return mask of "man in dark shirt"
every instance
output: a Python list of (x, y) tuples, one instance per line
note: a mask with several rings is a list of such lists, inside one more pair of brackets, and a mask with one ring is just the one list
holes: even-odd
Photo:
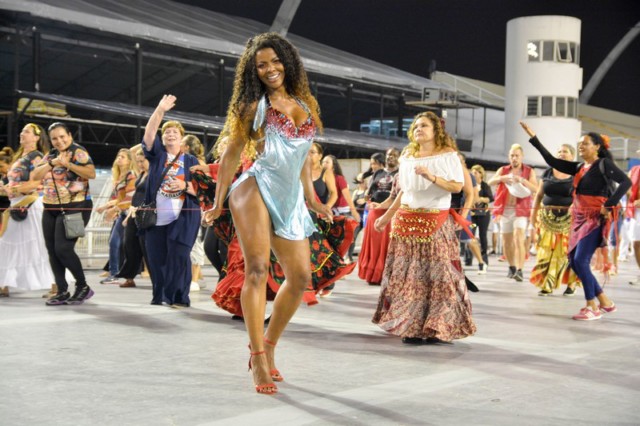
[(386, 151), (385, 162), (385, 167), (375, 172), (372, 177), (370, 185), (367, 191), (367, 194), (371, 202), (377, 203), (381, 203), (387, 199), (391, 193), (394, 177), (398, 170), (399, 151), (395, 148), (391, 148)]

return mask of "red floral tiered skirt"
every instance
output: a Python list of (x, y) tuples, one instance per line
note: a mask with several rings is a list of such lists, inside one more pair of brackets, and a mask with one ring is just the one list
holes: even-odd
[(445, 341), (463, 338), (474, 334), (476, 330), (472, 317), (472, 308), (463, 275), (456, 266), (459, 261), (459, 242), (455, 234), (454, 221), (447, 211), (441, 212), (401, 209), (396, 214), (392, 222), (391, 238), (385, 264), (381, 292), (377, 308), (372, 321), (388, 332), (402, 337), (435, 338)]

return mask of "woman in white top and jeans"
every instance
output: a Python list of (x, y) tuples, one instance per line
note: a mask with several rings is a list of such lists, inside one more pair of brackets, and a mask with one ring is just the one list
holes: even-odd
[(416, 116), (408, 131), (409, 143), (401, 155), (399, 173), (399, 192), (392, 206), (383, 216), (376, 220), (375, 227), (380, 231), (392, 220), (391, 238), (386, 259), (379, 302), (373, 321), (386, 331), (402, 337), (403, 344), (421, 344), (425, 340), (435, 342), (462, 338), (475, 334), (476, 328), (471, 316), (471, 305), (461, 268), (453, 214), (450, 210), (451, 193), (461, 191), (464, 179), (462, 167), (457, 155), (454, 141), (445, 132), (438, 116), (430, 111)]

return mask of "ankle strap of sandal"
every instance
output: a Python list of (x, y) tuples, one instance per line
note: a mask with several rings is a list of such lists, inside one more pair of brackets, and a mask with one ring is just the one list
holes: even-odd
[(271, 341), (265, 337), (264, 336), (263, 342), (267, 344), (274, 347), (276, 346), (276, 343), (275, 343)]
[(250, 355), (253, 356), (258, 356), (266, 353), (265, 352), (263, 349), (263, 351), (257, 352), (250, 352)]

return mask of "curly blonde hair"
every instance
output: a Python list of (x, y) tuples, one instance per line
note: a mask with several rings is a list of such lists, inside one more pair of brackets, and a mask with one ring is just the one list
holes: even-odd
[(408, 130), (407, 135), (410, 143), (402, 150), (401, 156), (415, 157), (420, 149), (418, 142), (413, 138), (413, 134), (417, 121), (421, 118), (426, 118), (430, 120), (433, 126), (436, 151), (439, 151), (445, 148), (457, 149), (457, 145), (451, 136), (445, 131), (444, 126), (440, 118), (434, 113), (430, 111), (426, 112), (422, 112), (415, 116)]
[(306, 72), (296, 48), (291, 43), (275, 32), (270, 32), (257, 35), (249, 39), (236, 67), (233, 92), (228, 109), (226, 126), (232, 138), (241, 138), (249, 143), (249, 130), (255, 111), (256, 102), (265, 94), (266, 89), (258, 76), (255, 61), (256, 53), (260, 50), (269, 48), (273, 49), (284, 67), (284, 84), (286, 92), (290, 95), (296, 97), (305, 103), (309, 109), (318, 131), (322, 132), (322, 123), (320, 119), (320, 110), (317, 101), (311, 93)]

